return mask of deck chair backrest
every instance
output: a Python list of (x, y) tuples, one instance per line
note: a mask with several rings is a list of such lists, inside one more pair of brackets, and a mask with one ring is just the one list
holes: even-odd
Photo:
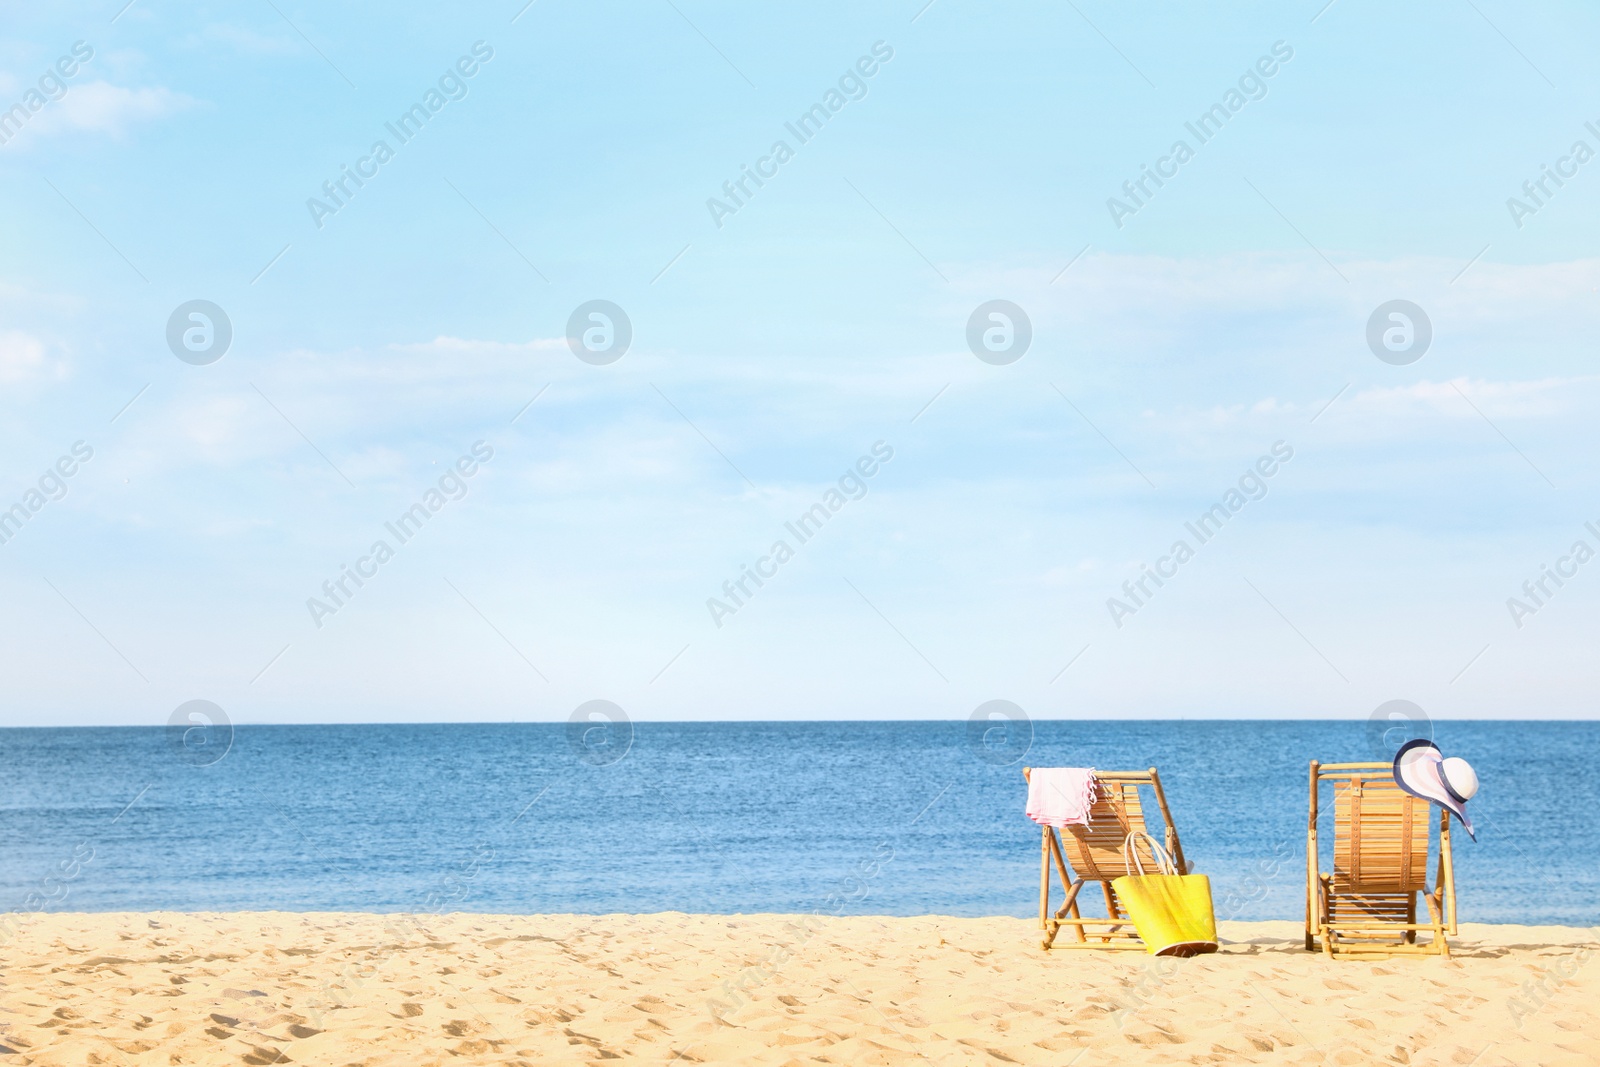
[[(1107, 880), (1138, 872), (1130, 871), (1124, 855), (1124, 843), (1129, 832), (1147, 832), (1137, 785), (1130, 782), (1099, 782), (1099, 794), (1089, 813), (1089, 824), (1085, 826), (1072, 825), (1060, 831), (1062, 848), (1070, 865), (1079, 877), (1094, 880)], [(1146, 847), (1141, 851), (1146, 871), (1154, 873), (1153, 858)]]
[(1337, 785), (1334, 808), (1334, 850), (1333, 887), (1336, 893), (1361, 894), (1393, 894), (1427, 890), (1430, 806), (1398, 788), (1388, 773), (1370, 776), (1359, 775)]

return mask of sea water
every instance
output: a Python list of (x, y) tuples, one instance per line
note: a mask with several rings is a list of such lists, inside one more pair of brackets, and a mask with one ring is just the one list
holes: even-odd
[[(645, 723), (576, 732), (565, 724), (247, 726), (187, 740), (160, 728), (19, 728), (0, 731), (0, 910), (355, 910), (389, 912), (794, 912), (1034, 916), (1037, 908), (1040, 829), (1026, 819), (1023, 765), (1160, 770), (1186, 856), (1212, 879), (1218, 918), (1299, 920), (1304, 913), (1309, 762), (1378, 759), (1386, 742), (1363, 723), (1298, 721), (1043, 721), (979, 735), (965, 721)], [(1437, 722), (1431, 728), (1444, 753), (1469, 759), (1483, 783), (1471, 805), (1479, 840), (1453, 835), (1461, 921), (1581, 924), (1600, 922), (1600, 778), (1592, 768), (1600, 724), (1571, 722)], [(1323, 849), (1331, 836), (1331, 814), (1323, 814)]]

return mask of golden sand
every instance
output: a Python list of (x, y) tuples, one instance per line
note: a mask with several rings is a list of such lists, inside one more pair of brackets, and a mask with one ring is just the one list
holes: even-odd
[(964, 1064), (1400, 1064), (1486, 1067), (1600, 1064), (1600, 964), (1593, 931), (1558, 927), (1463, 925), (1453, 958), (1333, 962), (1303, 950), (1295, 923), (1224, 923), (1221, 954), (1169, 961), (1126, 952), (1040, 951), (1033, 923), (1011, 918), (829, 918), (683, 915), (562, 916), (112, 913), (35, 915), (0, 951), (0, 1064), (556, 1064), (604, 1061), (797, 1065)]

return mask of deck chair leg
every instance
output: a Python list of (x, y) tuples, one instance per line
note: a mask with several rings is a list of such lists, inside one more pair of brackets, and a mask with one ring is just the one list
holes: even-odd
[[(1042, 835), (1040, 885), (1040, 923), (1045, 932), (1041, 947), (1047, 950), (1051, 948), (1063, 924), (1060, 920), (1070, 915), (1074, 920), (1080, 917), (1076, 899), (1085, 883), (1082, 879), (1074, 881), (1068, 873), (1053, 828), (1045, 827)], [(1061, 906), (1052, 913), (1050, 907), (1050, 869), (1053, 861), (1065, 887), (1065, 897)], [(1072, 924), (1077, 941), (1084, 942), (1086, 938), (1081, 924)]]
[(1086, 883), (1080, 880), (1072, 883), (1068, 888), (1065, 900), (1061, 906), (1055, 913), (1055, 918), (1059, 919), (1071, 915), (1074, 919), (1079, 917), (1076, 899), (1080, 891)]
[(1430, 916), (1434, 941), (1432, 947), (1440, 956), (1449, 957), (1449, 947), (1445, 929), (1443, 913), (1440, 901), (1432, 894), (1422, 894)]
[(1453, 864), (1449, 812), (1440, 810), (1440, 852), (1437, 879), (1436, 891), (1450, 934), (1457, 934), (1456, 905), (1454, 889)]
[[(1103, 881), (1100, 884), (1104, 894), (1109, 919), (1113, 922), (1122, 917), (1116, 898), (1109, 882)], [(1110, 943), (1112, 939), (1110, 933), (1120, 928), (1117, 924), (1108, 927), (1106, 936), (1100, 937), (1103, 942)]]
[(1318, 890), (1319, 858), (1317, 831), (1318, 815), (1318, 762), (1314, 760), (1310, 764), (1310, 794), (1306, 857), (1307, 883), (1305, 905), (1305, 949), (1310, 952), (1314, 947), (1314, 934), (1320, 921), (1318, 908), (1319, 896)]
[(1041, 945), (1044, 950), (1050, 949), (1060, 929), (1060, 924), (1052, 922), (1050, 918), (1050, 867), (1052, 856), (1052, 830), (1045, 826), (1042, 833), (1041, 849), (1039, 920), (1041, 928), (1045, 931)]
[(1322, 875), (1318, 881), (1318, 903), (1317, 928), (1320, 934), (1323, 953), (1329, 960), (1334, 957), (1333, 945), (1334, 935), (1331, 925), (1332, 920), (1331, 909), (1331, 887), (1329, 875)]
[(1325, 908), (1320, 880), (1313, 871), (1308, 892), (1305, 940), (1305, 950), (1314, 951), (1316, 947), (1315, 940), (1325, 919)]
[[(1062, 907), (1055, 912), (1057, 920), (1068, 915), (1075, 919), (1080, 917), (1076, 898), (1085, 882), (1081, 880), (1074, 881), (1067, 869), (1059, 838), (1052, 828), (1045, 829), (1047, 847), (1067, 894)], [(1083, 942), (1087, 940), (1081, 925), (1073, 924), (1076, 941)], [(1055, 929), (1059, 930), (1061, 923), (1054, 923)]]
[(1062, 925), (1071, 925), (1077, 941), (1084, 942), (1086, 938), (1081, 924), (1064, 924), (1059, 921), (1069, 915), (1074, 919), (1080, 918), (1076, 899), (1085, 882), (1080, 880), (1069, 885), (1064, 903), (1057, 909), (1049, 923), (1051, 930), (1050, 936), (1044, 947), (1049, 948)]
[(1046, 928), (1049, 912), (1050, 882), (1049, 878), (1050, 852), (1049, 827), (1044, 827), (1041, 846), (1040, 877), (1039, 919), (1042, 928)]
[(1308, 876), (1304, 930), (1304, 947), (1306, 951), (1314, 950), (1315, 933), (1321, 920), (1320, 909), (1320, 895), (1314, 869)]

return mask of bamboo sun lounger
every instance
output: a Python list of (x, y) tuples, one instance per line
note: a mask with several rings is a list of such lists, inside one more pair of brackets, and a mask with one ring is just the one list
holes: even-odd
[[(1401, 790), (1395, 783), (1389, 762), (1324, 763), (1310, 762), (1310, 812), (1308, 833), (1305, 949), (1314, 950), (1318, 943), (1330, 959), (1399, 954), (1449, 955), (1448, 935), (1457, 933), (1454, 876), (1448, 811), (1439, 810), (1439, 856), (1433, 891), (1428, 890), (1427, 870), (1430, 848), (1430, 804)], [(1321, 873), (1318, 849), (1319, 784), (1334, 782), (1333, 873)], [(1417, 897), (1427, 905), (1428, 921), (1417, 922)], [(1418, 943), (1417, 932), (1431, 931), (1431, 940)]]
[[(1050, 950), (1063, 926), (1072, 929), (1075, 938), (1055, 947), (1144, 950), (1144, 945), (1111, 885), (1111, 880), (1131, 873), (1122, 848), (1129, 832), (1146, 832), (1139, 786), (1151, 787), (1165, 827), (1165, 849), (1172, 855), (1180, 875), (1189, 872), (1156, 768), (1141, 771), (1097, 772), (1098, 797), (1090, 809), (1088, 826), (1069, 825), (1058, 834), (1054, 827), (1042, 826), (1039, 920), (1045, 932), (1041, 947)], [(1100, 883), (1107, 907), (1107, 918), (1083, 917), (1079, 905), (1079, 892), (1090, 882)], [(1064, 903), (1052, 913), (1050, 907), (1052, 865), (1066, 890)], [(1031, 778), (1031, 768), (1023, 768), (1024, 778)]]

